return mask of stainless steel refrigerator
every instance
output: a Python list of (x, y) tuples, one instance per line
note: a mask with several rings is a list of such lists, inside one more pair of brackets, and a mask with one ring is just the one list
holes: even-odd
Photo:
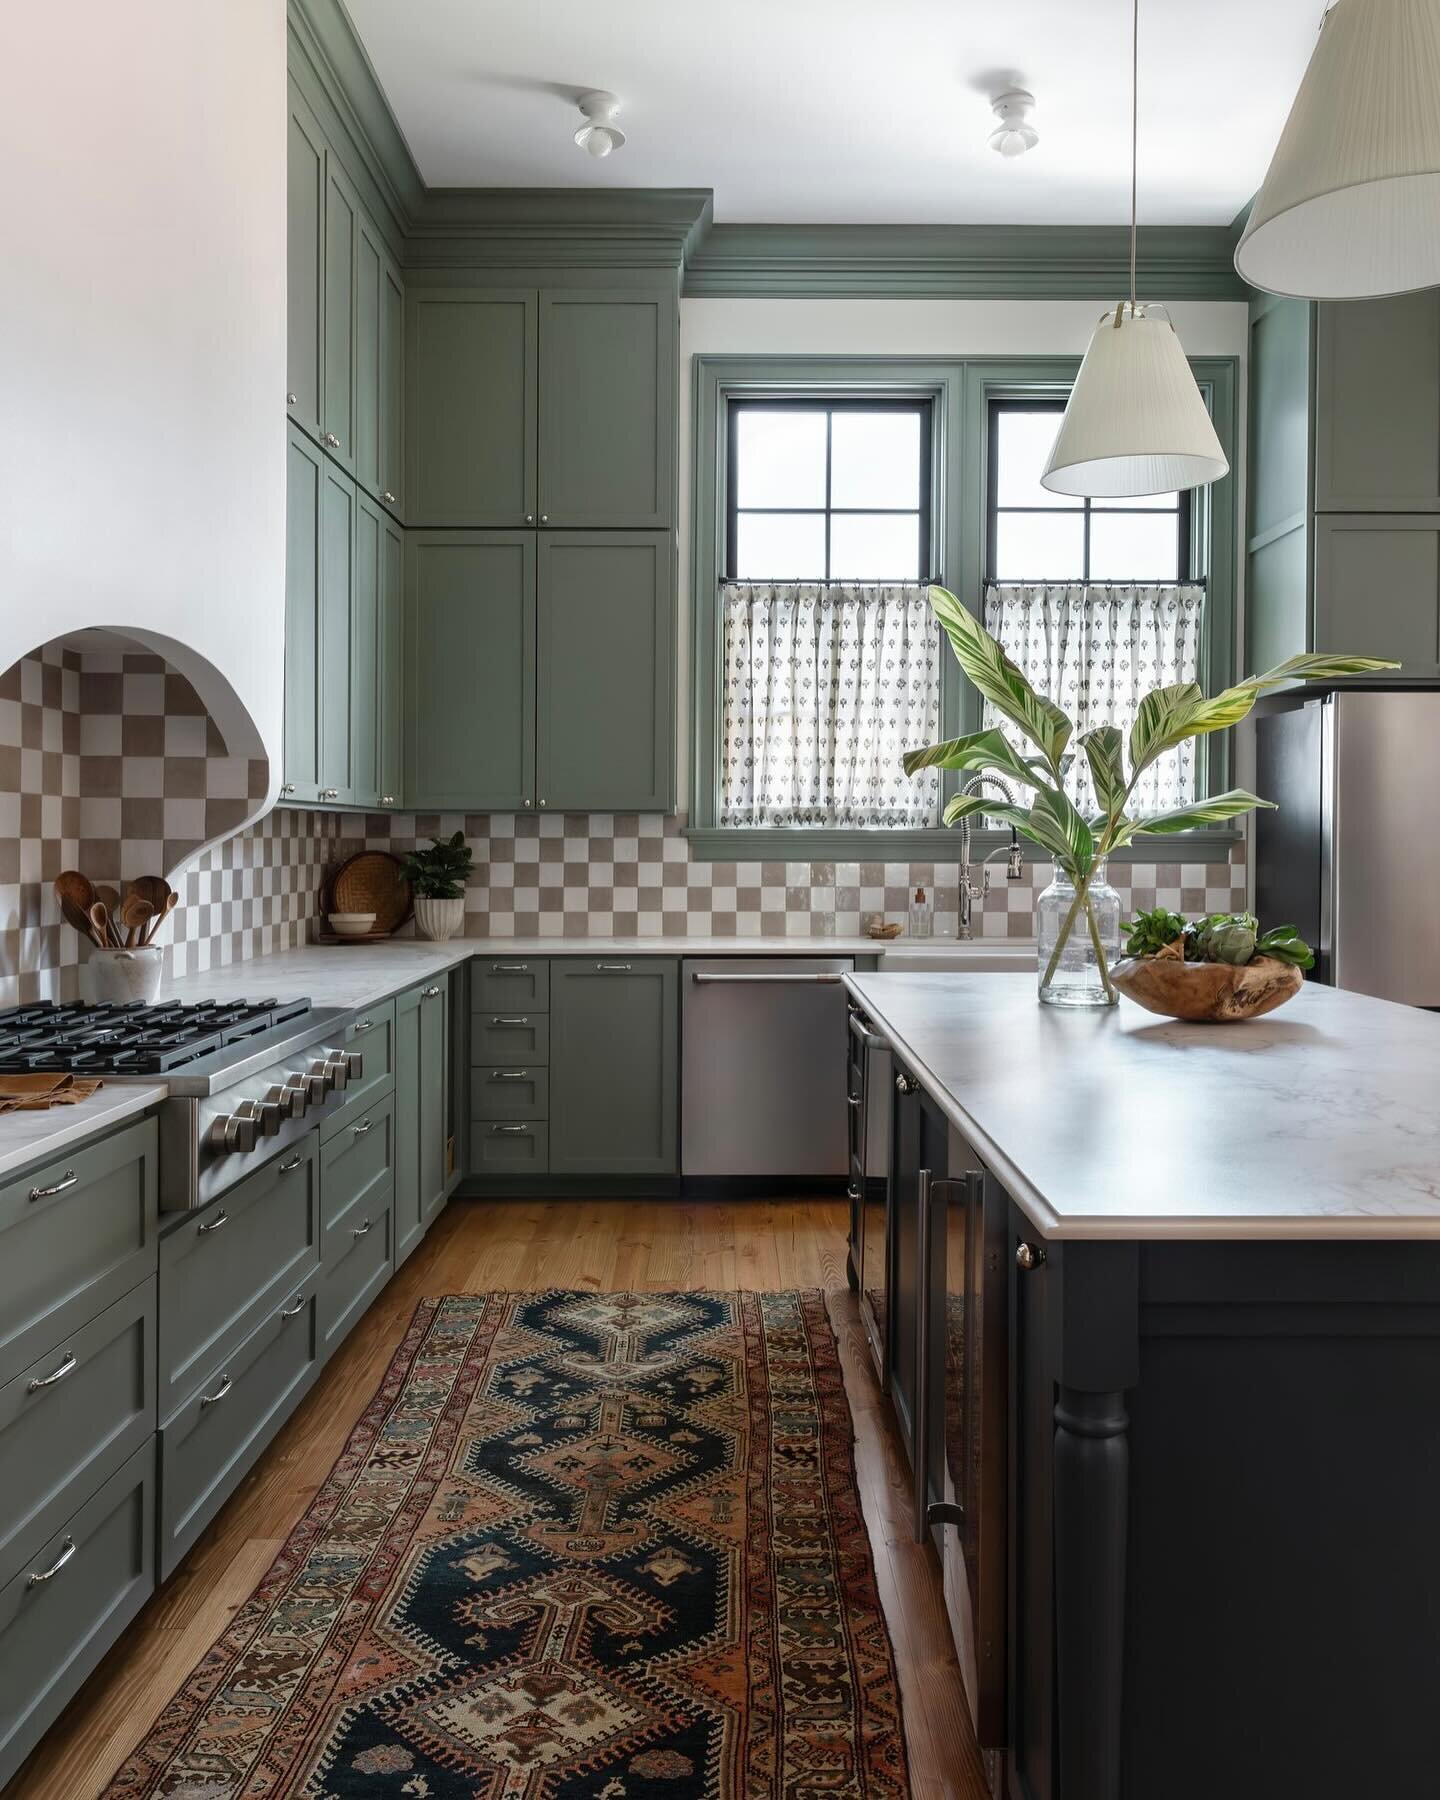
[(1293, 922), (1316, 950), (1318, 978), (1337, 986), (1404, 1003), (1440, 1008), (1440, 688), (1342, 689), (1325, 693), (1297, 692), (1266, 701), (1256, 720), (1256, 789), (1279, 809), (1257, 813), (1254, 834), (1256, 911), (1263, 926)]

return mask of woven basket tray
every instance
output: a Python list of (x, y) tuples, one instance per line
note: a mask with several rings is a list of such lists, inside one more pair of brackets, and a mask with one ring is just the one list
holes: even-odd
[(351, 857), (336, 871), (321, 898), (326, 920), (331, 912), (375, 913), (375, 921), (368, 937), (389, 936), (412, 916), (413, 903), (410, 885), (403, 875), (401, 862), (389, 853), (368, 851)]

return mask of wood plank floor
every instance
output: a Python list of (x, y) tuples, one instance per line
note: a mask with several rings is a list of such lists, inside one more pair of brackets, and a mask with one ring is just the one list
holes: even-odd
[(325, 1476), (392, 1356), (419, 1297), (435, 1294), (559, 1287), (622, 1290), (824, 1287), (830, 1296), (855, 1425), (858, 1475), (901, 1685), (915, 1800), (989, 1800), (948, 1631), (935, 1553), (910, 1540), (908, 1473), (871, 1369), (854, 1301), (845, 1282), (844, 1206), (829, 1201), (647, 1202), (607, 1201), (454, 1202), (352, 1335), (278, 1438), (200, 1541), (178, 1575), (153, 1599), (9, 1787), (4, 1800), (93, 1800), (225, 1623), (252, 1591)]

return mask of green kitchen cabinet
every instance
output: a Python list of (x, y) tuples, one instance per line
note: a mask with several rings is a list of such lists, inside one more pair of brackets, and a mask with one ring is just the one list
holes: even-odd
[(293, 427), (288, 430), (286, 592), (285, 636), (284, 775), (281, 797), (303, 801), (318, 801), (321, 782), (320, 742), (322, 653), (320, 639), (320, 595), (323, 546), (321, 524), (326, 458), (303, 432)]
[(350, 802), (358, 806), (375, 806), (380, 800), (381, 718), (381, 678), (380, 659), (383, 571), (386, 558), (386, 532), (390, 522), (383, 508), (361, 489), (356, 490), (356, 531), (348, 626), (350, 670), (348, 727), (349, 739)]
[(1316, 307), (1314, 397), (1315, 511), (1320, 512), (1440, 513), (1440, 290), (1429, 289), (1373, 301), (1321, 304)]
[(436, 810), (505, 811), (530, 807), (535, 795), (535, 533), (455, 530), (407, 532), (405, 681), (407, 805)]
[(317, 441), (321, 434), (323, 346), (325, 163), (325, 143), (317, 122), (292, 81), (289, 85), (287, 188), (287, 417)]
[(403, 530), (387, 516), (383, 525), (380, 567), (378, 657), (378, 735), (377, 778), (379, 804), (387, 807), (401, 804), (403, 797), (403, 730), (404, 710), (403, 665), (405, 559)]
[(669, 532), (543, 532), (539, 538), (536, 786), (539, 804), (547, 809), (663, 811), (673, 808), (675, 775), (673, 543)]
[(554, 1175), (669, 1175), (677, 1168), (678, 1021), (678, 964), (673, 958), (563, 958), (551, 962), (549, 1174)]
[(400, 275), (387, 252), (380, 236), (363, 214), (358, 219), (356, 258), (355, 330), (355, 473), (358, 484), (395, 515), (401, 511), (403, 440), (403, 287)]
[(1318, 646), (1399, 660), (1407, 677), (1440, 675), (1440, 517), (1432, 513), (1397, 514), (1361, 513), (1320, 515), (1315, 522), (1314, 635)]
[(536, 523), (537, 326), (538, 296), (534, 290), (411, 287), (406, 294), (406, 519), (410, 525), (516, 527)]
[(448, 982), (442, 977), (401, 994), (396, 1003), (395, 1212), (395, 1259), (397, 1267), (411, 1252), (442, 1207), (446, 1197)]
[(319, 800), (350, 805), (355, 793), (352, 670), (354, 664), (352, 615), (358, 531), (358, 495), (354, 484), (328, 457), (323, 461), (320, 486), (319, 650)]
[(540, 294), (539, 342), (538, 523), (552, 527), (664, 527), (673, 522), (678, 303), (674, 288), (599, 290), (580, 288), (545, 289)]
[(356, 371), (355, 367), (357, 272), (362, 214), (359, 201), (338, 157), (327, 147), (325, 175), (323, 317), (322, 444), (350, 475), (356, 471)]

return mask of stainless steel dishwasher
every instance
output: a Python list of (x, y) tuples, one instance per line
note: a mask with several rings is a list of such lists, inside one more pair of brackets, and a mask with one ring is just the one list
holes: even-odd
[(840, 1051), (846, 1032), (846, 1003), (842, 977), (854, 967), (851, 958), (797, 956), (685, 960), (682, 983), (682, 1174), (692, 1176), (845, 1176), (848, 1165), (845, 1070)]

